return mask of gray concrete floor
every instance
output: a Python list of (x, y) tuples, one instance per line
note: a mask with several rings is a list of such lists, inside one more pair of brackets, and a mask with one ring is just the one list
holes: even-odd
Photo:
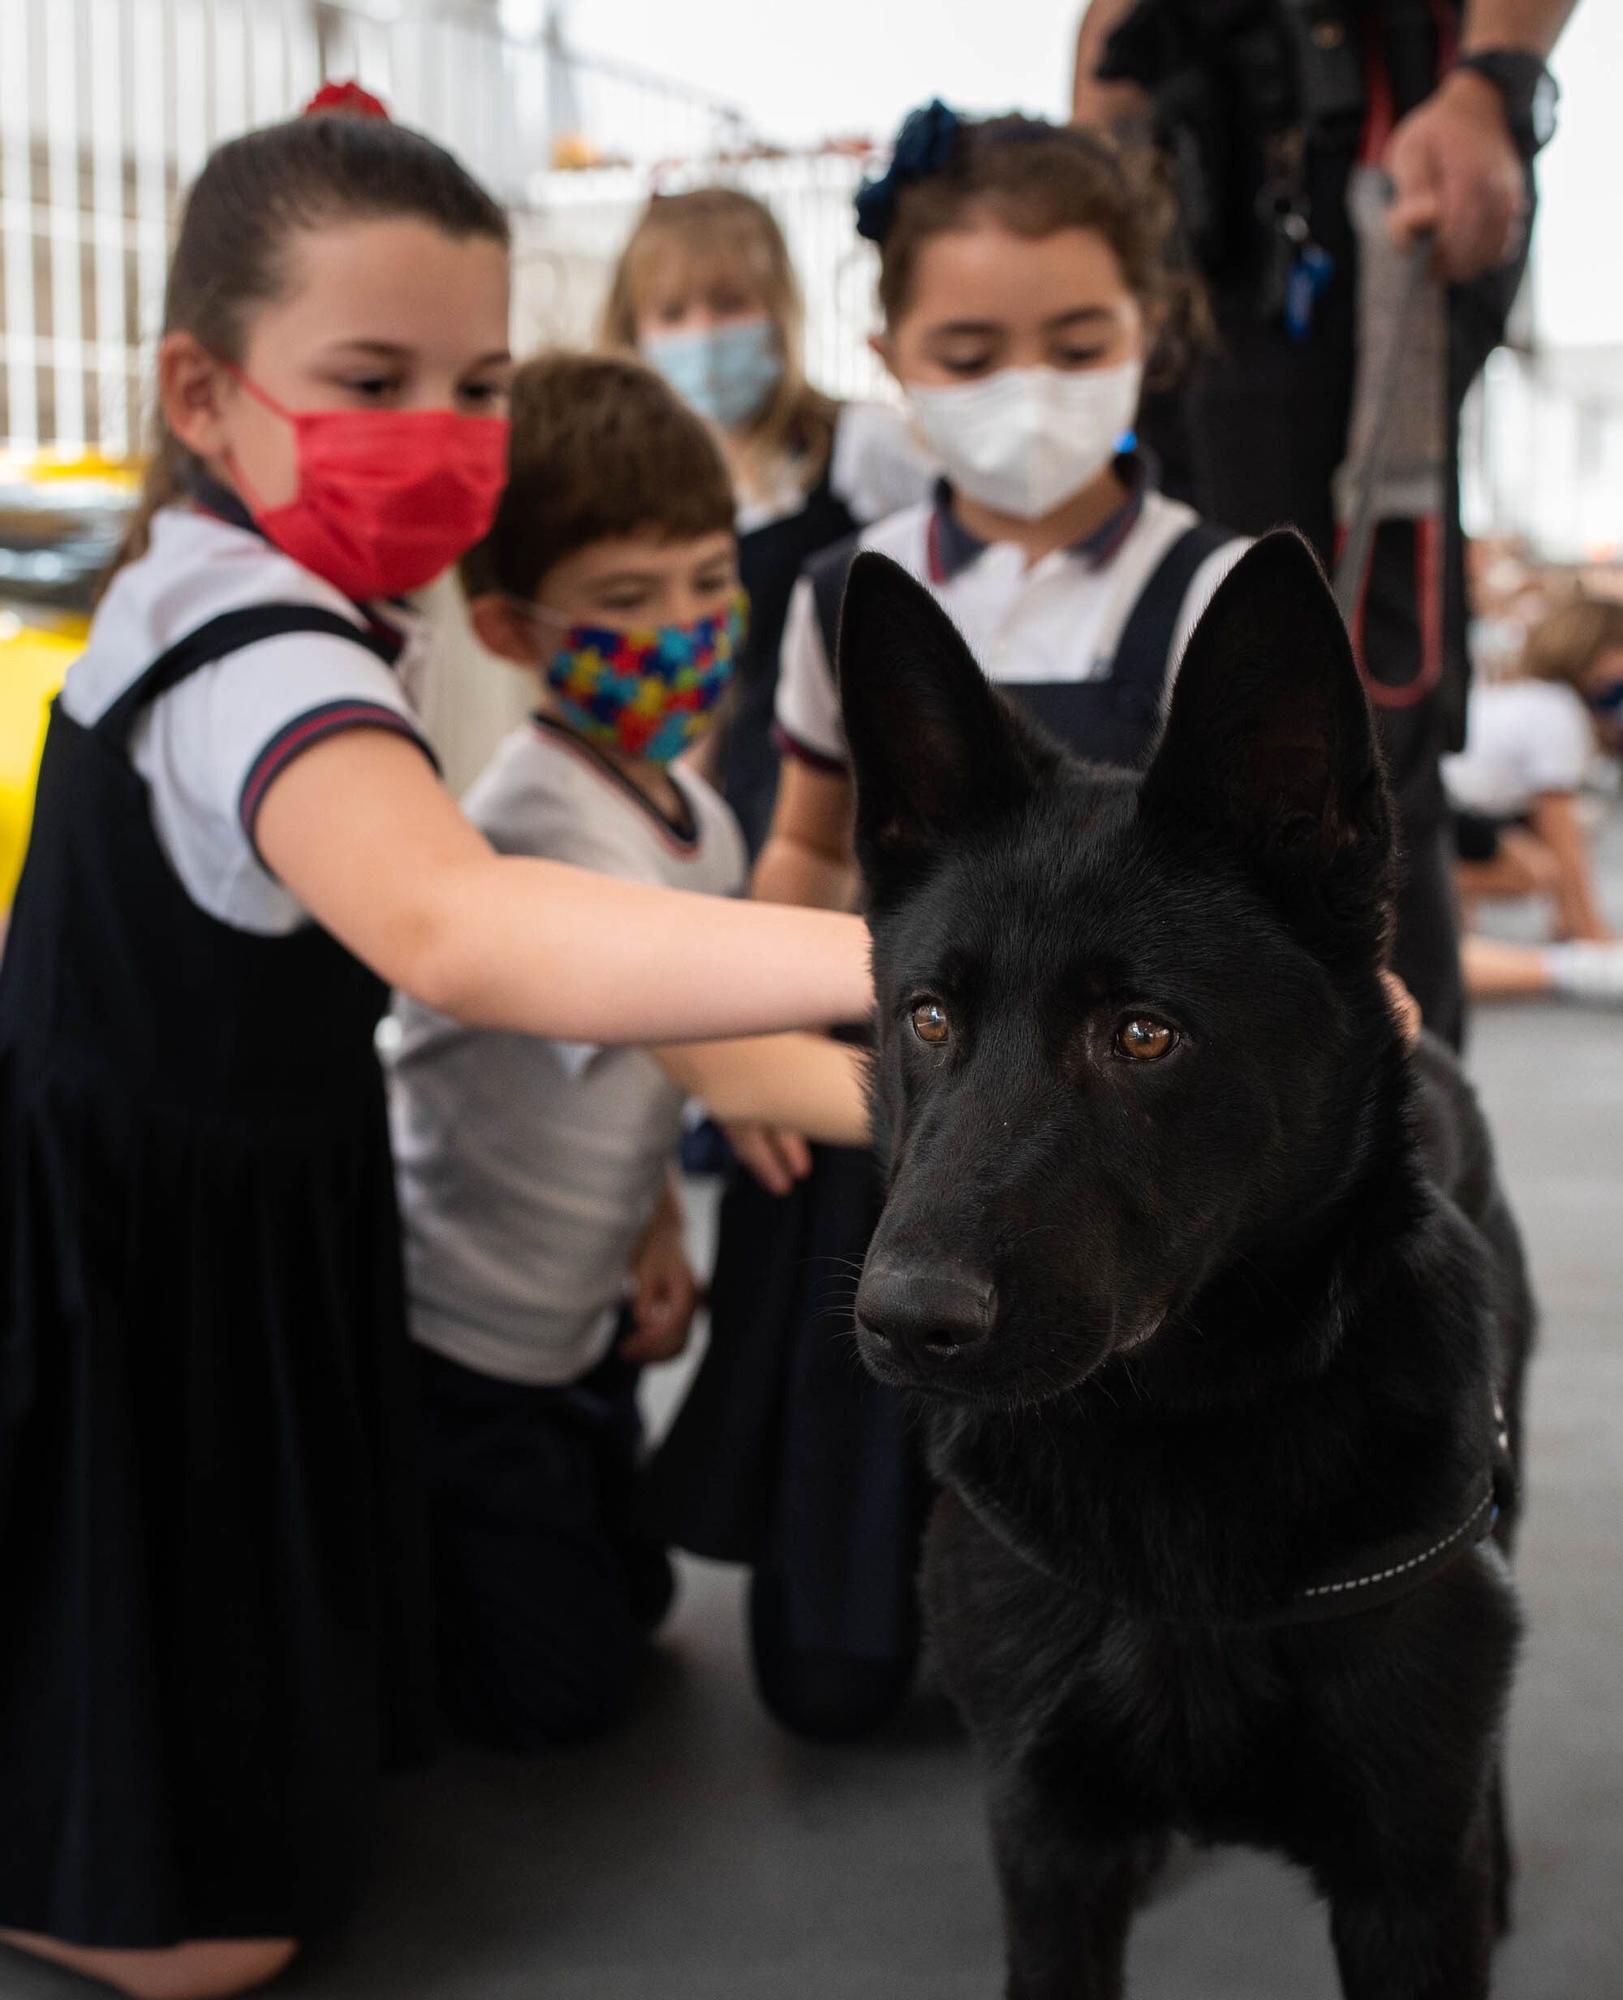
[[(940, 1704), (924, 1698), (887, 1739), (853, 1750), (815, 1750), (784, 1738), (755, 1705), (741, 1643), (737, 1576), (690, 1563), (641, 1715), (612, 1743), (524, 1766), (458, 1751), (391, 1792), (371, 1892), (343, 1940), (311, 1956), (276, 1990), (290, 2000), (528, 2000), (984, 2000), (999, 1990), (997, 1918), (972, 1758)], [(1531, 1388), (1530, 1503), (1520, 1565), (1532, 1626), (1511, 1728), (1511, 1792), (1521, 1866), (1517, 1929), (1500, 1956), (1500, 2000), (1617, 2000), (1623, 1993), (1623, 1335), (1623, 1015), (1538, 1004), (1478, 1012), (1471, 1063), (1499, 1136), (1503, 1167), (1531, 1246), (1545, 1329)], [(1329, 2000), (1337, 1992), (1322, 1918), (1302, 1880), (1265, 1856), (1188, 1855), (1136, 1927), (1131, 1990), (1147, 2000)], [(0, 1953), (3, 2000), (67, 2000), (79, 1983)], [(1623, 824), (1614, 817), (1603, 842), (1614, 918), (1623, 927)]]

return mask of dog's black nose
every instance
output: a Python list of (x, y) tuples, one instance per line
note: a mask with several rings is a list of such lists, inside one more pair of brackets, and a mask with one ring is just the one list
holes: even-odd
[(946, 1262), (891, 1259), (882, 1255), (868, 1259), (854, 1304), (859, 1328), (924, 1368), (960, 1357), (988, 1340), (995, 1321), (997, 1302), (993, 1281), (978, 1273)]

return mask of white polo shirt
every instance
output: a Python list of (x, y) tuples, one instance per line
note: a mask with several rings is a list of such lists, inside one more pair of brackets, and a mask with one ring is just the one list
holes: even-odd
[(1473, 686), (1468, 699), (1466, 742), (1461, 752), (1442, 759), (1444, 785), (1454, 806), (1494, 818), (1515, 818), (1527, 813), (1541, 794), (1578, 792), (1597, 754), (1595, 726), (1582, 698), (1567, 684), (1525, 678)]
[(227, 925), (264, 934), (288, 934), (309, 920), (300, 902), (264, 865), (253, 842), (256, 814), (272, 779), (311, 744), (347, 729), (380, 728), (409, 737), (427, 753), (408, 693), (421, 669), (428, 636), (421, 620), (393, 605), (373, 616), (254, 532), (192, 506), (173, 506), (154, 515), (147, 552), (116, 573), (94, 619), (85, 653), (68, 669), (61, 695), (63, 711), (84, 726), (94, 722), (171, 646), (223, 613), (274, 603), (311, 606), (400, 641), (393, 667), (359, 644), (316, 632), (267, 637), (198, 669), (143, 710), (130, 734), (131, 761), (147, 787), (155, 836), (193, 903)]
[[(1131, 457), (1120, 464), (1130, 492), (1127, 504), (1082, 542), (1029, 564), (1016, 544), (982, 544), (954, 521), (944, 487), (931, 502), (896, 513), (861, 531), (857, 546), (889, 555), (926, 585), (952, 618), (990, 679), (1007, 689), (1093, 682), (1110, 676), (1115, 653), (1139, 597), (1176, 541), (1199, 522), (1194, 510), (1153, 490), (1143, 461)], [(846, 759), (835, 676), (826, 652), (812, 587), (804, 575), (795, 586), (784, 634), (776, 717), (781, 748), (821, 768), (843, 772)], [(1171, 653), (1173, 672), (1200, 615), (1223, 577), (1247, 545), (1242, 537), (1224, 541), (1196, 568), (1175, 623)]]
[[(828, 466), (829, 490), (857, 522), (870, 522), (914, 503), (929, 492), (940, 469), (913, 434), (903, 412), (891, 406), (861, 401), (840, 404), (835, 411)], [(745, 535), (799, 512), (805, 505), (818, 477), (804, 456), (786, 455), (772, 470), (764, 491), (739, 507), (737, 533)]]

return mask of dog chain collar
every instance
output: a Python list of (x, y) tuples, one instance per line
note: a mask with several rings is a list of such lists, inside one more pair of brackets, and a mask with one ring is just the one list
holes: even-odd
[[(1500, 1399), (1494, 1396), (1495, 1447), (1493, 1468), (1468, 1515), (1445, 1534), (1432, 1536), (1416, 1549), (1416, 1536), (1361, 1552), (1351, 1574), (1330, 1574), (1294, 1590), (1282, 1604), (1261, 1611), (1217, 1618), (1183, 1619), (1148, 1614), (1155, 1622), (1175, 1626), (1260, 1629), (1326, 1620), (1371, 1609), (1411, 1593), (1488, 1535), (1513, 1496), (1513, 1474), (1508, 1429)], [(1061, 1585), (1075, 1590), (1079, 1579), (1063, 1574), (1031, 1547), (993, 1502), (955, 1486), (954, 1490), (973, 1517), (1012, 1555)]]

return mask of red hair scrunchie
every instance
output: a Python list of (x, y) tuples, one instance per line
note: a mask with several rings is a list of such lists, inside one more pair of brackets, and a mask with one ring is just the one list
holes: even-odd
[(301, 115), (307, 116), (320, 113), (337, 112), (359, 116), (378, 118), (390, 123), (390, 114), (384, 103), (353, 80), (324, 82), (304, 107)]

